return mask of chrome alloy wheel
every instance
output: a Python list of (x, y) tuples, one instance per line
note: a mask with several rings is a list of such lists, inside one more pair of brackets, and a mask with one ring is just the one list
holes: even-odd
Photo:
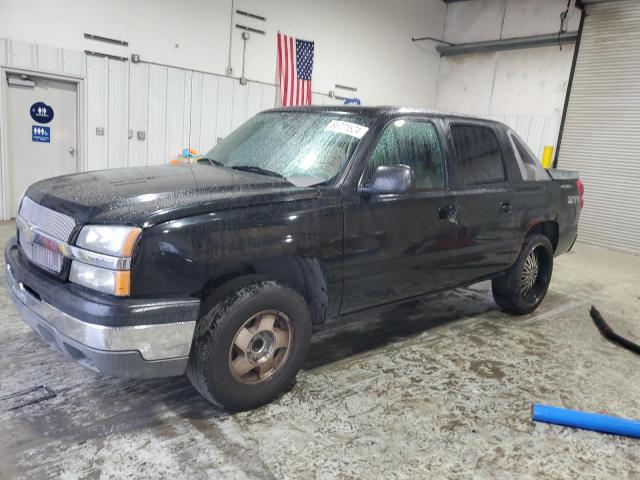
[(290, 319), (283, 313), (275, 310), (266, 310), (258, 313), (249, 318), (238, 331), (235, 336), (229, 352), (229, 368), (234, 378), (241, 383), (252, 384), (260, 383), (268, 379), (286, 363), (290, 352), (293, 335)]
[(528, 255), (524, 263), (520, 284), (520, 292), (521, 296), (525, 297), (530, 294), (539, 276), (539, 260), (535, 250), (533, 250)]

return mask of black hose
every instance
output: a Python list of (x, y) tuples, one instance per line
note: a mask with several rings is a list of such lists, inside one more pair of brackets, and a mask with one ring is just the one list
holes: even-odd
[(620, 345), (625, 348), (635, 353), (640, 354), (640, 345), (639, 345), (624, 338), (615, 333), (605, 321), (599, 311), (593, 306), (591, 305), (590, 314), (595, 324), (603, 336), (609, 340)]

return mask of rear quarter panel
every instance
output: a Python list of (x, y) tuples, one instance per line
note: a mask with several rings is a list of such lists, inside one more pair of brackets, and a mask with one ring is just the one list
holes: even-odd
[(519, 239), (519, 244), (522, 244), (527, 233), (539, 223), (550, 221), (558, 224), (558, 243), (554, 254), (558, 255), (565, 252), (572, 246), (577, 234), (577, 228), (580, 210), (577, 200), (578, 191), (575, 182), (576, 172), (568, 172), (568, 180), (559, 172), (559, 180), (550, 179), (541, 181), (524, 181), (518, 167), (516, 158), (504, 128), (500, 133), (507, 170), (514, 193), (513, 200), (517, 217), (516, 222), (516, 229)]

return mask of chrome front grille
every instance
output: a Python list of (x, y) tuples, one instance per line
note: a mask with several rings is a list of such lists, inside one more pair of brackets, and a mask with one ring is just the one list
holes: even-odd
[(76, 223), (73, 218), (40, 205), (35, 202), (28, 197), (24, 197), (20, 209), (19, 214), (22, 218), (42, 232), (63, 241), (68, 242)]
[(24, 196), (16, 222), (19, 234), (19, 241), (23, 251), (30, 261), (46, 269), (59, 273), (62, 269), (64, 256), (58, 247), (58, 242), (38, 240), (35, 231), (41, 232), (48, 236), (67, 243), (76, 224), (73, 218), (40, 205), (29, 198)]

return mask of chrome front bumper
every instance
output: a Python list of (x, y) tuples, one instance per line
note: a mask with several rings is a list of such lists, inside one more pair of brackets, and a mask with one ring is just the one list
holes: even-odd
[(65, 313), (32, 294), (29, 289), (14, 277), (11, 266), (7, 263), (6, 280), (17, 309), (24, 321), (41, 337), (56, 348), (85, 366), (110, 375), (141, 378), (181, 375), (185, 371), (196, 321), (113, 327), (88, 323)]

